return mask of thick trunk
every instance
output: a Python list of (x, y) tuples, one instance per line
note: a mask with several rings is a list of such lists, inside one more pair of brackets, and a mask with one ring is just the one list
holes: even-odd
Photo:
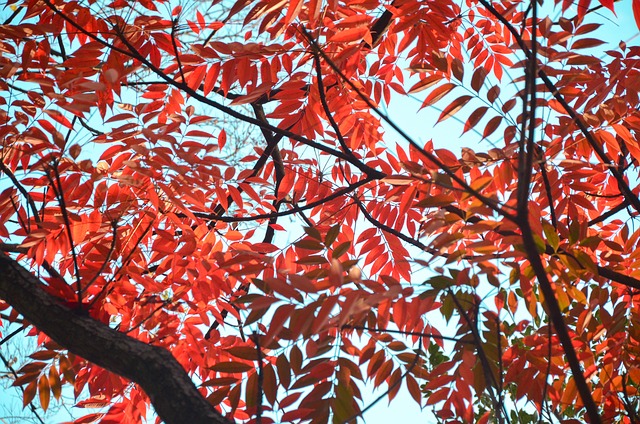
[(139, 385), (150, 398), (158, 415), (167, 423), (210, 423), (230, 424), (227, 420), (210, 405), (199, 392), (183, 368), (167, 350), (146, 344), (110, 328), (104, 324), (76, 313), (61, 304), (53, 297), (44, 291), (39, 280), (14, 260), (4, 254), (0, 254), (0, 298), (4, 300), (19, 312), (30, 322), (56, 342), (75, 354), (112, 372), (129, 379)]

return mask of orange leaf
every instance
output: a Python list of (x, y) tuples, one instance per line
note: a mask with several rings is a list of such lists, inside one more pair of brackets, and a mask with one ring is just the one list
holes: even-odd
[(35, 396), (37, 389), (37, 385), (36, 381), (32, 381), (24, 390), (23, 397), (23, 407), (25, 407), (32, 401)]
[(56, 400), (59, 400), (61, 395), (61, 381), (56, 367), (51, 365), (49, 373), (49, 384), (52, 392)]
[(289, 3), (286, 16), (285, 15), (284, 24), (288, 24), (294, 20), (297, 16), (302, 8), (303, 2), (302, 0), (290, 0)]
[(40, 403), (43, 410), (45, 411), (48, 409), (50, 398), (50, 390), (49, 381), (46, 375), (42, 375), (39, 380), (38, 384), (38, 388)]
[(190, 88), (194, 90), (198, 90), (201, 84), (205, 77), (207, 69), (207, 65), (203, 65), (197, 67), (189, 74), (185, 77), (187, 84)]

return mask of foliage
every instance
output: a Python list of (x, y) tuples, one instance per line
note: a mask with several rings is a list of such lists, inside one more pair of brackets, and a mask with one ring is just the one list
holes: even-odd
[[(446, 0), (404, 1), (239, 0), (234, 2), (8, 0), (0, 29), (0, 135), (2, 142), (0, 209), (2, 319), (13, 329), (20, 324), (40, 346), (15, 373), (26, 406), (36, 398), (44, 411), (71, 386), (81, 408), (102, 408), (75, 421), (137, 422), (145, 418), (152, 400), (161, 419), (177, 422), (167, 410), (183, 411), (171, 399), (196, 384), (206, 413), (240, 422), (353, 422), (368, 409), (362, 392), (381, 387), (390, 402), (403, 390), (443, 422), (534, 422), (558, 419), (638, 423), (640, 324), (636, 297), (640, 288), (636, 218), (640, 210), (637, 172), (640, 158), (640, 48), (621, 43), (604, 52), (613, 24), (604, 18), (614, 2)], [(383, 111), (403, 107), (414, 98), (422, 103), (419, 118), (438, 124), (424, 143), (407, 134), (428, 128), (400, 128)], [(129, 362), (161, 367), (154, 377), (178, 383), (170, 394)], [(193, 380), (180, 387), (181, 375), (163, 349), (167, 349)], [(636, 19), (640, 18), (640, 1), (632, 0)], [(4, 332), (0, 345), (20, 332)]]

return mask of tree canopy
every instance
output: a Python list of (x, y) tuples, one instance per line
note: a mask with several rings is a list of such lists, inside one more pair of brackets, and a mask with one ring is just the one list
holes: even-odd
[[(640, 17), (640, 0), (613, 5), (615, 1), (365, 0), (163, 0), (8, 0), (0, 17), (0, 274), (1, 346), (20, 337), (34, 338), (37, 349), (14, 364), (0, 353), (13, 382), (37, 418), (68, 391), (80, 409), (75, 422), (137, 422), (154, 417), (169, 423), (281, 422), (346, 423), (365, 419), (374, 388), (385, 403), (404, 392), (440, 423), (640, 422), (640, 308), (639, 228), (640, 198), (640, 47), (616, 27), (616, 15)], [(390, 119), (408, 114), (408, 103), (421, 105), (413, 119)]]

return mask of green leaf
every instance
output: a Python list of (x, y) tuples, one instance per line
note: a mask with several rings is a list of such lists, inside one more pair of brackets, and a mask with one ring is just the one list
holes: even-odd
[(333, 423), (344, 423), (354, 414), (353, 403), (353, 394), (345, 384), (339, 384), (335, 386), (335, 401), (333, 409)]

